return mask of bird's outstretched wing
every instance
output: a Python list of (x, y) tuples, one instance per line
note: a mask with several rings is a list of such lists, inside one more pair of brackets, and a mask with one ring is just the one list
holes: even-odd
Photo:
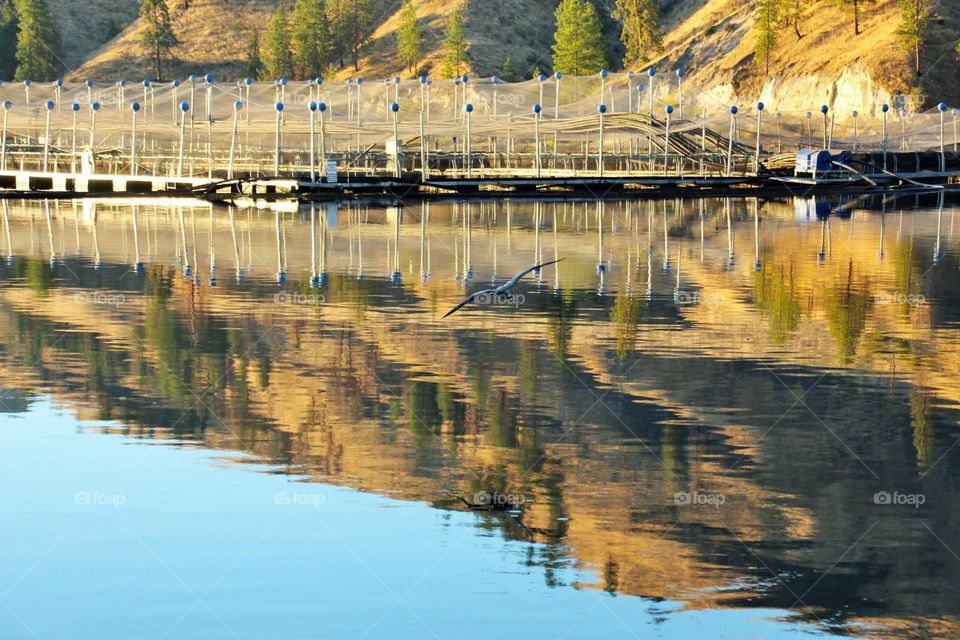
[(500, 288), (503, 289), (509, 289), (516, 285), (523, 277), (532, 272), (541, 269), (546, 266), (554, 264), (564, 260), (566, 258), (561, 258), (556, 260), (551, 261), (540, 264), (534, 265), (517, 274), (507, 283)]
[(488, 289), (475, 292), (460, 302), (443, 316), (442, 319), (447, 317), (455, 313), (468, 304), (474, 301), (478, 297), (484, 294), (490, 295), (497, 291), (494, 289)]

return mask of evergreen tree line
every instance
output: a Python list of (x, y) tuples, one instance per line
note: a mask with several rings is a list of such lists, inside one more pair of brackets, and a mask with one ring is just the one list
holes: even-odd
[(358, 70), (360, 61), (368, 45), (375, 18), (373, 0), (295, 0), (291, 6), (280, 4), (271, 19), (266, 32), (262, 35), (256, 26), (250, 33), (246, 49), (245, 75), (254, 78), (310, 78), (329, 74), (334, 70), (345, 65), (348, 57), (352, 58), (354, 68)]
[[(766, 74), (770, 73), (770, 60), (785, 31), (793, 33), (798, 41), (804, 37), (803, 24), (811, 10), (812, 0), (754, 0), (754, 7), (756, 38), (754, 49), (756, 62), (762, 65)], [(921, 50), (929, 30), (932, 8), (932, 0), (897, 0), (900, 16), (897, 33), (901, 45), (913, 55), (916, 74), (921, 74)], [(861, 35), (861, 13), (865, 5), (872, 4), (877, 0), (830, 0), (835, 4), (849, 11), (855, 38)]]
[(0, 0), (0, 80), (20, 80), (53, 81), (62, 69), (58, 56), (60, 45), (53, 15), (46, 0)]
[[(251, 78), (309, 78), (331, 74), (345, 65), (347, 57), (351, 58), (355, 70), (359, 70), (360, 59), (366, 50), (373, 27), (374, 13), (371, 0), (295, 0), (292, 7), (280, 4), (263, 35), (257, 27), (251, 30), (247, 41), (244, 73)], [(556, 12), (556, 27), (553, 62), (554, 69), (567, 74), (590, 74), (621, 63), (626, 66), (642, 63), (662, 51), (661, 15), (657, 0), (561, 0)], [(426, 72), (421, 66), (425, 51), (424, 30), (412, 0), (404, 0), (400, 12), (400, 23), (397, 31), (396, 50), (405, 70), (415, 73)], [(439, 74), (445, 77), (458, 77), (467, 69), (469, 44), (461, 11), (452, 13), (444, 34)], [(624, 52), (620, 60), (615, 60), (609, 45), (611, 32), (619, 34)], [(502, 78), (511, 82), (519, 77), (509, 57), (504, 59)]]

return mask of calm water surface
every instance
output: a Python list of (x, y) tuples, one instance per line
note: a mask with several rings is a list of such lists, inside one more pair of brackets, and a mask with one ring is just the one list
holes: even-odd
[[(195, 203), (64, 202), (4, 203), (0, 241), (0, 504), (0, 637), (7, 638), (610, 638), (790, 638), (804, 636), (951, 638), (960, 637), (960, 508), (960, 267), (956, 203), (933, 196), (895, 199), (445, 203), (400, 208), (328, 204), (284, 211), (213, 208)], [(468, 293), (503, 281), (530, 264), (557, 257), (565, 260), (527, 277), (512, 299), (471, 305), (444, 321), (440, 316)], [(514, 508), (479, 512), (467, 504), (490, 497)]]

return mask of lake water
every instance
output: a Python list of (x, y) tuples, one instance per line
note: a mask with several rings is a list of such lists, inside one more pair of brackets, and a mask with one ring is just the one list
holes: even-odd
[[(900, 198), (582, 202), (447, 202), (401, 208), (349, 204), (267, 210), (215, 208), (192, 202), (4, 202), (0, 242), (0, 510), (0, 638), (793, 638), (803, 636), (950, 638), (960, 637), (960, 508), (960, 265), (956, 202), (935, 195)], [(441, 319), (467, 293), (502, 283), (529, 264), (564, 259), (526, 277), (510, 298), (480, 301)], [(486, 512), (470, 507), (486, 501), (510, 507)]]

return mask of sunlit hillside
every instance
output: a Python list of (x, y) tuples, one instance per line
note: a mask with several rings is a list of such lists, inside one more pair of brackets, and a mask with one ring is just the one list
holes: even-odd
[[(914, 72), (912, 57), (897, 40), (899, 13), (896, 0), (861, 3), (860, 34), (855, 36), (851, 9), (825, 1), (811, 4), (799, 26), (800, 39), (792, 25), (781, 29), (767, 76), (755, 59), (756, 28), (751, 0), (696, 0), (664, 3), (665, 53), (652, 61), (662, 67), (685, 66), (693, 84), (710, 92), (719, 101), (752, 102), (760, 97), (784, 109), (807, 110), (812, 102), (830, 104), (839, 109), (868, 111), (901, 92), (914, 107), (941, 100), (956, 101), (960, 95), (956, 85), (960, 68), (954, 48), (960, 26), (960, 6), (945, 0), (936, 1), (928, 40), (921, 58), (921, 77)], [(507, 58), (518, 76), (529, 78), (535, 69), (551, 70), (555, 0), (508, 0), (493, 2), (474, 0), (413, 0), (425, 32), (426, 53), (419, 67), (439, 76), (444, 30), (453, 11), (464, 10), (470, 71), (482, 75), (502, 74)], [(245, 44), (252, 25), (265, 29), (277, 2), (265, 0), (196, 0), (171, 4), (176, 29), (182, 41), (171, 71), (175, 75), (211, 71), (226, 79), (242, 74)], [(402, 69), (395, 50), (400, 4), (378, 0), (378, 13), (370, 40), (355, 72), (354, 61), (346, 59), (339, 76), (388, 77)], [(133, 22), (116, 38), (95, 53), (73, 73), (74, 77), (146, 77), (151, 70), (139, 47), (139, 22)], [(111, 19), (122, 21), (130, 16), (121, 12)]]

